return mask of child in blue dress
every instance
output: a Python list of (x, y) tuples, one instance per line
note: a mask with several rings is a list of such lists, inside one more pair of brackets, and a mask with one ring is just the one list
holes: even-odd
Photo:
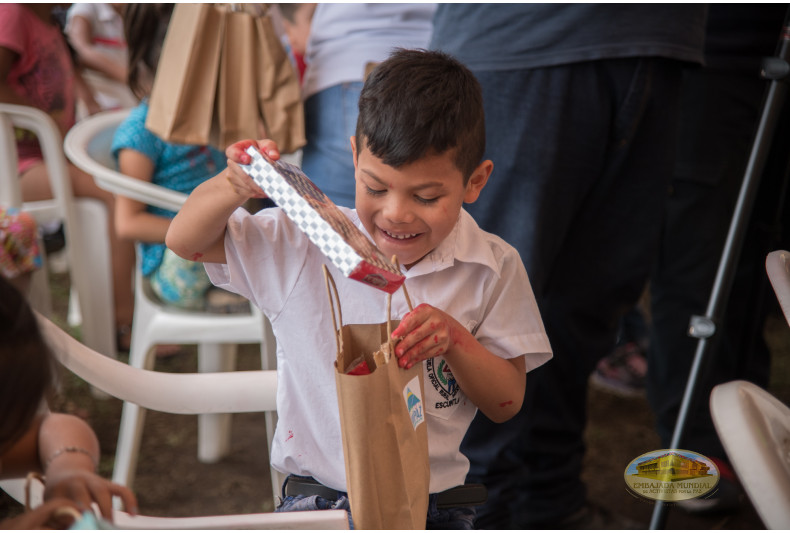
[[(142, 100), (116, 131), (112, 146), (112, 152), (122, 174), (188, 194), (200, 183), (224, 169), (227, 163), (223, 153), (210, 146), (173, 144), (164, 141), (144, 127), (149, 108), (147, 98), (150, 93), (168, 23), (172, 12), (172, 4), (129, 4), (125, 16), (125, 30), (129, 51), (129, 87)], [(119, 196), (117, 200), (116, 229), (121, 236), (139, 242), (138, 250), (142, 275), (148, 279), (155, 294), (165, 303), (187, 309), (201, 309), (205, 307), (206, 293), (211, 285), (202, 264), (180, 258), (165, 248), (164, 239), (171, 220), (176, 213), (128, 198)]]

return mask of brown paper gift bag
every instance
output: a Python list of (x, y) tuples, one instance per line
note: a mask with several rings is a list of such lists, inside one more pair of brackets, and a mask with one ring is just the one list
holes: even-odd
[(177, 4), (174, 10), (165, 40), (151, 95), (146, 127), (168, 142), (191, 144), (210, 144), (222, 150), (240, 139), (268, 137), (276, 141), (282, 153), (292, 153), (305, 144), (304, 117), (298, 78), (266, 11), (267, 4)]
[[(389, 357), (394, 347), (389, 335), (399, 322), (389, 319), (391, 297), (388, 293), (388, 321), (383, 324), (343, 324), (338, 293), (331, 275), (324, 266), (337, 344), (336, 379), (348, 491), (354, 524), (356, 529), (426, 529), (430, 472), (428, 454), (427, 426), (423, 406), (423, 379), (422, 364), (407, 370), (399, 368), (396, 357)], [(359, 376), (360, 367), (365, 368)]]
[(149, 102), (149, 110), (145, 127), (166, 141), (187, 144), (208, 144), (214, 110), (221, 45), (224, 32), (224, 17), (212, 4), (178, 4), (174, 8), (164, 42)]
[(299, 80), (290, 59), (281, 44), (273, 27), (271, 17), (256, 17), (258, 43), (257, 48), (260, 54), (256, 71), (258, 75), (258, 105), (267, 136), (276, 141), (281, 153), (292, 153), (306, 144), (303, 104)]

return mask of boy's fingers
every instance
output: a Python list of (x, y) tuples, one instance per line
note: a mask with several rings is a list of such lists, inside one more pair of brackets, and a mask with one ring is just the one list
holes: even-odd
[(392, 333), (392, 339), (405, 337), (407, 333), (411, 333), (414, 328), (421, 322), (420, 317), (422, 310), (422, 306), (419, 306), (408, 313), (402, 318), (400, 323), (396, 329)]
[(226, 147), (226, 155), (228, 159), (244, 164), (250, 163), (251, 157), (246, 153), (246, 149), (250, 146), (254, 146), (257, 147), (257, 143), (252, 140), (243, 140)]

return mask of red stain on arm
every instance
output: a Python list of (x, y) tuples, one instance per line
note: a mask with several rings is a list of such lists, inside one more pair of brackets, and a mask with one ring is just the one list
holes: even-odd
[(438, 339), (438, 335), (434, 335), (434, 336), (433, 340), (435, 344), (438, 344), (439, 340)]
[(192, 261), (198, 261), (202, 256), (203, 258), (203, 254), (199, 252), (196, 252), (192, 257)]
[(508, 401), (500, 403), (499, 406), (503, 408), (509, 405), (512, 405), (513, 403), (513, 401), (512, 400), (508, 400)]

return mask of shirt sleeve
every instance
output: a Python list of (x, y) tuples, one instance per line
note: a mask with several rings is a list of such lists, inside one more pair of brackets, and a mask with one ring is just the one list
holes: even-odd
[(226, 264), (205, 263), (205, 267), (210, 279), (214, 285), (239, 294), (247, 298), (256, 305), (273, 320), (279, 314), (301, 275), (311, 246), (317, 250), (296, 224), (291, 221), (280, 208), (269, 208), (252, 215), (243, 208), (237, 208), (228, 221), (225, 239)]
[(529, 371), (543, 364), (552, 357), (552, 351), (525, 268), (519, 257), (514, 254), (505, 254), (502, 263), (500, 275), (492, 277), (488, 304), (483, 313), (483, 319), (474, 333), (479, 342), (490, 351), (508, 359), (525, 354), (526, 370)]

